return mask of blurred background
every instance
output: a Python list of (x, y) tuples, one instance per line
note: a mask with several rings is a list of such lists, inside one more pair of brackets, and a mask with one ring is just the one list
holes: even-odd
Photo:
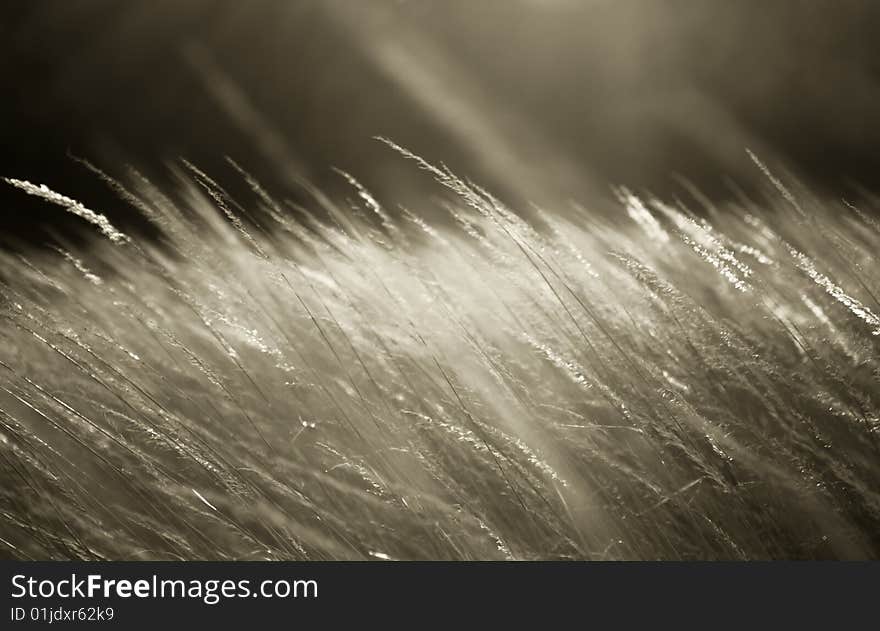
[[(748, 146), (770, 164), (791, 170), (819, 192), (841, 196), (859, 185), (876, 190), (880, 160), (880, 56), (875, 42), (880, 24), (880, 3), (867, 0), (288, 0), (13, 0), (0, 7), (0, 63), (4, 87), (0, 107), (0, 175), (44, 183), (124, 222), (126, 210), (71, 155), (86, 157), (116, 176), (130, 163), (160, 183), (169, 181), (166, 162), (184, 156), (235, 191), (235, 176), (223, 157), (232, 156), (277, 195), (297, 198), (302, 177), (333, 195), (345, 195), (345, 184), (331, 166), (351, 172), (388, 203), (415, 205), (424, 197), (427, 177), (372, 137), (386, 136), (433, 162), (444, 162), (513, 202), (600, 201), (613, 183), (667, 195), (681, 191), (681, 175), (716, 199), (731, 195), (730, 180), (747, 189), (759, 175), (743, 150)], [(0, 228), (7, 237), (42, 238), (41, 225), (58, 221), (62, 212), (3, 189)]]

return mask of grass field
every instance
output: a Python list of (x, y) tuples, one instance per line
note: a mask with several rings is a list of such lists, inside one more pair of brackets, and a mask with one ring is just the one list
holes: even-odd
[(339, 207), (318, 193), (309, 210), (283, 203), (240, 170), (253, 195), (235, 200), (196, 166), (181, 165), (178, 190), (162, 192), (135, 174), (124, 184), (106, 181), (162, 234), (156, 241), (125, 235), (101, 215), (60, 194), (16, 179), (6, 183), (79, 215), (95, 235), (87, 247), (60, 247), (24, 255), (4, 253), (0, 272), (0, 557), (47, 559), (674, 559), (877, 558), (880, 554), (880, 303), (880, 225), (867, 210), (788, 189), (768, 171), (768, 194), (717, 208), (698, 194), (665, 201), (619, 189), (616, 215), (575, 207), (512, 210), (476, 185), (399, 150), (446, 193), (422, 209), (385, 208), (350, 176), (352, 207)]

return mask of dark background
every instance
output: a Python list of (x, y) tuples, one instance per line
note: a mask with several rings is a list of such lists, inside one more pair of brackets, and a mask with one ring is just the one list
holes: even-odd
[[(748, 189), (757, 175), (743, 148), (750, 147), (769, 163), (792, 171), (820, 193), (846, 195), (854, 182), (878, 188), (880, 3), (864, 0), (314, 0), (58, 0), (3, 3), (0, 12), (0, 68), (4, 88), (0, 102), (0, 174), (44, 183), (124, 222), (126, 211), (69, 154), (86, 157), (118, 176), (127, 162), (167, 184), (166, 161), (183, 155), (226, 184), (236, 178), (222, 158), (230, 154), (279, 195), (299, 196), (292, 175), (303, 176), (335, 195), (343, 188), (331, 165), (350, 171), (387, 201), (416, 204), (424, 192), (425, 176), (370, 137), (383, 134), (433, 161), (442, 161), (514, 200), (599, 199), (610, 182), (670, 195), (680, 189), (674, 175), (684, 174), (716, 199), (729, 194), (728, 176)], [(42, 239), (41, 224), (56, 225), (62, 213), (13, 191), (2, 190), (0, 228), (6, 236)]]

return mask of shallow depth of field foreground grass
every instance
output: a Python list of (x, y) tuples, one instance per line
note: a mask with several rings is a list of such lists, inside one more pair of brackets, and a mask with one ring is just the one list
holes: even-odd
[(316, 195), (314, 215), (288, 207), (244, 173), (254, 195), (233, 201), (212, 178), (188, 164), (178, 190), (161, 192), (136, 176), (119, 194), (160, 229), (159, 242), (133, 238), (72, 199), (18, 179), (6, 182), (90, 221), (97, 242), (84, 249), (3, 256), (0, 283), (0, 543), (3, 557), (114, 559), (652, 559), (875, 558), (880, 554), (880, 361), (880, 224), (852, 204), (818, 202), (771, 179), (777, 188), (761, 202), (714, 210), (620, 192), (620, 214), (606, 218), (578, 208), (528, 209), (528, 222), (478, 187), (408, 155), (446, 190), (446, 201), (426, 200), (426, 209), (387, 209), (351, 178), (354, 213)]

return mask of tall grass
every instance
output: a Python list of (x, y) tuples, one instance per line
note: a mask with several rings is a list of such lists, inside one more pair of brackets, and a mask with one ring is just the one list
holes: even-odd
[(515, 212), (477, 186), (400, 149), (446, 189), (442, 221), (422, 209), (386, 209), (350, 175), (351, 209), (316, 198), (320, 212), (307, 213), (279, 201), (241, 170), (254, 195), (235, 201), (210, 176), (187, 164), (177, 190), (164, 193), (136, 174), (125, 185), (103, 177), (162, 233), (158, 242), (133, 238), (71, 198), (17, 179), (6, 182), (76, 213), (102, 232), (87, 248), (58, 247), (48, 253), (3, 254), (0, 279), (0, 543), (3, 557), (113, 559), (665, 559), (874, 558), (880, 555), (880, 387), (879, 223), (853, 205), (821, 202), (772, 180), (779, 192), (723, 208), (669, 203), (620, 189), (620, 212), (612, 217), (573, 207)]

